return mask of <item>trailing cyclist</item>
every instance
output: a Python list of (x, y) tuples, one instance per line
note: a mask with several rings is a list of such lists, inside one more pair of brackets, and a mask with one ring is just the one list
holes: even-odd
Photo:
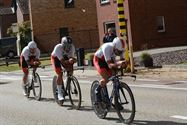
[[(96, 69), (101, 76), (102, 78), (99, 82), (99, 86), (97, 87), (95, 92), (96, 96), (96, 102), (101, 102), (101, 95), (100, 93), (101, 87), (105, 87), (108, 82), (108, 79), (111, 75), (112, 77), (112, 69), (115, 69), (119, 67), (124, 67), (126, 66), (128, 62), (124, 60), (124, 52), (125, 44), (123, 39), (118, 37), (117, 37), (115, 38), (114, 38), (113, 42), (109, 43), (105, 43), (101, 45), (99, 49), (95, 52), (94, 57), (94, 65)], [(120, 56), (120, 60), (117, 61), (115, 58), (117, 57), (115, 56)]]
[(60, 43), (55, 46), (53, 51), (51, 55), (51, 62), (54, 69), (57, 75), (57, 79), (56, 83), (57, 83), (58, 96), (58, 100), (63, 101), (64, 99), (63, 94), (62, 96), (63, 91), (62, 93), (63, 90), (61, 89), (64, 82), (63, 81), (63, 77), (62, 79), (63, 74), (62, 71), (62, 67), (66, 69), (67, 71), (71, 71), (72, 74), (73, 72), (73, 65), (76, 61), (75, 57), (74, 59), (75, 53), (75, 48), (72, 42), (72, 41), (71, 37), (67, 36), (63, 37), (62, 36), (61, 42), (62, 43)]
[(26, 96), (27, 94), (26, 87), (28, 80), (28, 76), (29, 72), (28, 68), (29, 66), (34, 67), (34, 71), (36, 71), (37, 66), (41, 64), (39, 60), (40, 55), (40, 51), (37, 47), (37, 45), (34, 41), (30, 41), (26, 47), (24, 47), (21, 53), (20, 60), (21, 67), (24, 74), (23, 77), (23, 81), (22, 85), (24, 92), (23, 90), (23, 94)]

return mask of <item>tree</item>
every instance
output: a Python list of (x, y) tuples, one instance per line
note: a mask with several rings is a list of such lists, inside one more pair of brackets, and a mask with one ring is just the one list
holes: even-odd
[(18, 31), (17, 32), (13, 32), (13, 28), (11, 25), (11, 27), (7, 29), (7, 34), (9, 34), (11, 36), (15, 36), (16, 38), (18, 34), (20, 37), (21, 51), (28, 43), (29, 42), (31, 41), (31, 32), (30, 21), (26, 21), (22, 23), (17, 25), (18, 29)]

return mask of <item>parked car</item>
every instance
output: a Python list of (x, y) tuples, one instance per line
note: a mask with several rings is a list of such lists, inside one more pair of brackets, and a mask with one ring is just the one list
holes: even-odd
[(17, 54), (16, 42), (17, 38), (15, 37), (8, 37), (4, 38), (1, 38), (0, 41), (0, 56), (3, 57), (8, 57), (12, 58), (16, 56)]

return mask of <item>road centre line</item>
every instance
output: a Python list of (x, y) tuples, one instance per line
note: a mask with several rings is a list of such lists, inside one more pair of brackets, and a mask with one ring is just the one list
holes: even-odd
[(174, 116), (170, 116), (170, 117), (178, 119), (187, 120), (187, 116), (175, 115)]

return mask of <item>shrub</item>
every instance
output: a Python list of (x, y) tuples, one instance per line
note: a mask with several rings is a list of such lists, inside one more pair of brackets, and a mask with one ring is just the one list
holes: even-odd
[(94, 54), (90, 53), (90, 55), (89, 53), (87, 57), (88, 61), (88, 65), (90, 66), (94, 66), (93, 61)]
[(142, 53), (141, 56), (141, 61), (144, 65), (146, 67), (153, 67), (153, 59), (149, 53)]

